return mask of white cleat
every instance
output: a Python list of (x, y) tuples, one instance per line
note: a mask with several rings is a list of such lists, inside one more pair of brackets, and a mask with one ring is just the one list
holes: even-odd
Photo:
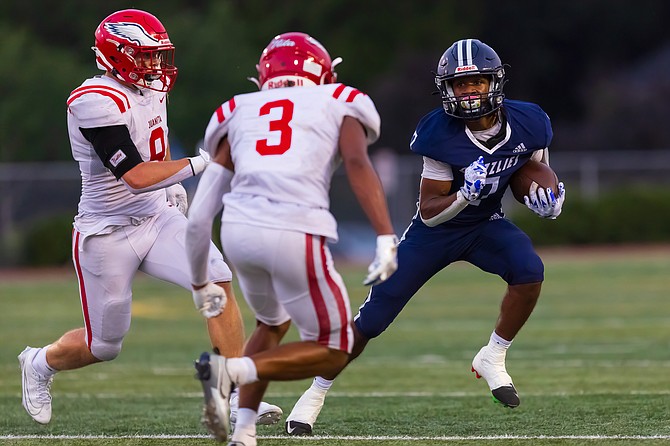
[(294, 436), (311, 435), (314, 424), (324, 404), (327, 391), (316, 389), (310, 386), (303, 394), (295, 404), (285, 423), (285, 427), (287, 434)]
[(50, 389), (54, 377), (45, 377), (36, 372), (32, 365), (32, 361), (40, 350), (39, 348), (26, 347), (18, 357), (22, 375), (22, 402), (23, 406), (30, 416), (37, 422), (41, 424), (47, 424), (50, 422), (52, 413)]
[(483, 377), (486, 381), (491, 391), (494, 401), (499, 403), (506, 407), (513, 408), (519, 406), (520, 400), (511, 378), (506, 370), (505, 365), (506, 350), (502, 350), (498, 352), (494, 351), (487, 346), (483, 346), (474, 358), (472, 364), (472, 370), (478, 379)]
[(219, 355), (204, 352), (195, 363), (196, 372), (196, 377), (200, 380), (203, 388), (205, 401), (204, 403), (202, 423), (217, 441), (223, 442), (227, 440), (230, 430), (229, 410), (230, 412), (229, 399), (233, 384), (228, 374), (226, 366), (226, 358)]
[(240, 435), (238, 432), (233, 435), (237, 438), (231, 439), (227, 446), (257, 446), (256, 434), (251, 434), (249, 433)]
[[(261, 402), (258, 409), (256, 421), (256, 425), (272, 425), (278, 423), (284, 413), (280, 407), (265, 402)], [(239, 396), (236, 394), (231, 397), (230, 402), (230, 422), (233, 427), (236, 423), (237, 419), (237, 413), (239, 406)]]

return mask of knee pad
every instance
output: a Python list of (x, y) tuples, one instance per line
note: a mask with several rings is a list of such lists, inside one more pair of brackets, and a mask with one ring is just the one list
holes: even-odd
[(108, 361), (117, 357), (121, 350), (123, 340), (130, 327), (131, 317), (131, 299), (123, 299), (121, 300), (110, 300), (105, 303), (104, 307), (99, 331), (93, 330), (93, 336), (90, 345), (91, 353), (98, 359), (104, 361)]
[(116, 358), (119, 354), (122, 348), (122, 343), (123, 339), (119, 339), (116, 341), (105, 341), (98, 339), (94, 339), (91, 343), (90, 350), (92, 355), (96, 358), (102, 361), (110, 361)]

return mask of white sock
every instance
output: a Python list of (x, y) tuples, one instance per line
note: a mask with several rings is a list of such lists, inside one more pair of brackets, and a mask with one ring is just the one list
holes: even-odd
[(48, 378), (54, 375), (58, 371), (47, 364), (46, 353), (50, 345), (47, 345), (39, 350), (32, 362), (32, 365), (36, 372), (41, 375)]
[(489, 343), (488, 345), (493, 348), (501, 349), (506, 350), (508, 349), (512, 342), (511, 340), (507, 340), (501, 337), (494, 331), (493, 331), (490, 337)]
[(251, 358), (245, 356), (240, 358), (227, 358), (227, 366), (229, 374), (234, 383), (239, 385), (243, 385), (259, 381), (255, 364)]
[(239, 408), (238, 413), (237, 420), (235, 426), (235, 430), (239, 429), (243, 429), (247, 428), (251, 426), (255, 426), (257, 417), (257, 411), (247, 408)]
[(315, 377), (311, 386), (313, 388), (323, 391), (328, 391), (331, 387), (334, 382), (333, 380), (329, 380), (319, 376), (318, 376), (316, 377)]
[(257, 412), (251, 409), (245, 408), (240, 408), (238, 412), (237, 420), (235, 424), (235, 428), (233, 433), (232, 440), (241, 442), (244, 444), (256, 444), (256, 424)]

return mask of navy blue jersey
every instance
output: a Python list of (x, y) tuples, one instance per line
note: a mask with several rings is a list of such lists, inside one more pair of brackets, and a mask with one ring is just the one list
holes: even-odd
[[(442, 225), (467, 225), (497, 217), (503, 217), (501, 201), (513, 173), (529, 160), (534, 151), (543, 149), (549, 146), (553, 135), (549, 118), (537, 104), (505, 99), (501, 108), (504, 118), (503, 138), (492, 147), (488, 147), (475, 139), (471, 132), (466, 128), (464, 120), (447, 115), (442, 107), (436, 108), (420, 120), (410, 145), (411, 150), (416, 153), (451, 165), (454, 177), (451, 192), (456, 191), (463, 185), (465, 168), (482, 155), (487, 169), (486, 183), (479, 200), (472, 202), (456, 216)], [(421, 223), (420, 218), (416, 217), (417, 223)]]

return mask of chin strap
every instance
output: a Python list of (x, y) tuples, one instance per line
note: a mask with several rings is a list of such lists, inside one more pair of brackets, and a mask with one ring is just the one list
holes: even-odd
[(247, 77), (246, 79), (251, 82), (255, 84), (260, 91), (261, 87), (259, 80), (253, 77)]

